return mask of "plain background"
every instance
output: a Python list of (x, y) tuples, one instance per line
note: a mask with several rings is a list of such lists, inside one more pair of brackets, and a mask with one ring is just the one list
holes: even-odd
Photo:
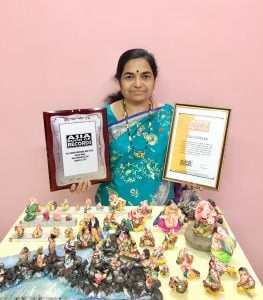
[(105, 0), (83, 1), (49, 0), (11, 0), (0, 2), (0, 88), (1, 110), (0, 124), (1, 150), (1, 208), (0, 213), (1, 225), (0, 234), (2, 238), (24, 209), (32, 195), (38, 199), (41, 205), (45, 205), (50, 200), (62, 201), (67, 197), (71, 203), (83, 204), (87, 194), (71, 194), (67, 191), (50, 193), (49, 186), (42, 112), (49, 110), (83, 108), (102, 106), (104, 97), (118, 88), (112, 79), (120, 53), (130, 48), (141, 47), (153, 52), (157, 60), (160, 72), (156, 87), (155, 96), (160, 101), (172, 103), (182, 103), (231, 108), (232, 112), (219, 192), (206, 191), (201, 194), (203, 198), (211, 197), (219, 205), (257, 274), (263, 281), (262, 238), (262, 208), (263, 194), (262, 190), (263, 150), (262, 134), (263, 40), (263, 2), (259, 0), (181, 0), (159, 1), (147, 0), (141, 1)]

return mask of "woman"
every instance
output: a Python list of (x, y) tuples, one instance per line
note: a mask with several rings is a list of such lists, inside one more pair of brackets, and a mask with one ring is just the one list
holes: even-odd
[[(112, 177), (112, 181), (100, 184), (96, 196), (96, 202), (100, 202), (104, 205), (109, 205), (109, 196), (114, 194), (126, 200), (126, 204), (131, 205), (138, 205), (141, 201), (145, 200), (154, 205), (159, 205), (164, 203), (168, 199), (173, 199), (174, 195), (173, 189), (173, 185), (166, 181), (162, 181), (162, 176), (170, 126), (173, 109), (171, 105), (162, 103), (153, 98), (153, 92), (158, 71), (155, 59), (152, 54), (143, 49), (132, 49), (123, 53), (119, 60), (115, 77), (119, 84), (120, 90), (119, 92), (109, 97), (108, 102), (106, 106), (110, 145), (110, 165)], [(90, 188), (90, 181), (82, 181), (77, 185), (72, 185), (71, 190), (84, 191)]]

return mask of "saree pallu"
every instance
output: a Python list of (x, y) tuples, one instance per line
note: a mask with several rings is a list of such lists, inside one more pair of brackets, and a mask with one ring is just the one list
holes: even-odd
[[(96, 194), (96, 202), (101, 202), (102, 205), (109, 205), (109, 196), (114, 194), (126, 200), (126, 205), (138, 205), (142, 200), (147, 200), (149, 204), (156, 205), (161, 205), (168, 199), (174, 199), (173, 184), (167, 181), (163, 181), (162, 177), (165, 158), (173, 109), (172, 105), (166, 104), (163, 106), (152, 110), (150, 115), (147, 111), (128, 117), (128, 121), (130, 129), (130, 135), (132, 138), (132, 145), (130, 142), (125, 119), (117, 121), (111, 109), (110, 105), (106, 105), (109, 134), (110, 166), (112, 178), (112, 182), (101, 183)], [(135, 151), (145, 151), (144, 158), (139, 158), (135, 156)], [(151, 126), (148, 125), (151, 119)]]

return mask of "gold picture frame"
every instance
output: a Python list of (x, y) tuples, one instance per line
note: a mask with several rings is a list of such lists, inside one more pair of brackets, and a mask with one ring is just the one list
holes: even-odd
[(163, 175), (163, 179), (176, 182), (190, 182), (199, 186), (214, 190), (218, 190), (223, 159), (231, 110), (232, 109), (210, 107), (206, 106), (197, 106), (185, 104), (174, 104), (174, 111), (165, 162)]

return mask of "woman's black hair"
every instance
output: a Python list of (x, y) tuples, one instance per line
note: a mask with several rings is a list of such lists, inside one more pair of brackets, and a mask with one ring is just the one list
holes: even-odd
[[(120, 57), (117, 66), (116, 73), (114, 77), (119, 83), (121, 78), (125, 64), (132, 59), (143, 58), (148, 62), (150, 66), (153, 73), (154, 79), (157, 77), (158, 73), (158, 69), (154, 56), (146, 50), (139, 48), (134, 48), (136, 49), (131, 49), (124, 52)], [(110, 104), (114, 102), (123, 98), (121, 91), (118, 91), (118, 92), (111, 94), (106, 98), (106, 102)]]

